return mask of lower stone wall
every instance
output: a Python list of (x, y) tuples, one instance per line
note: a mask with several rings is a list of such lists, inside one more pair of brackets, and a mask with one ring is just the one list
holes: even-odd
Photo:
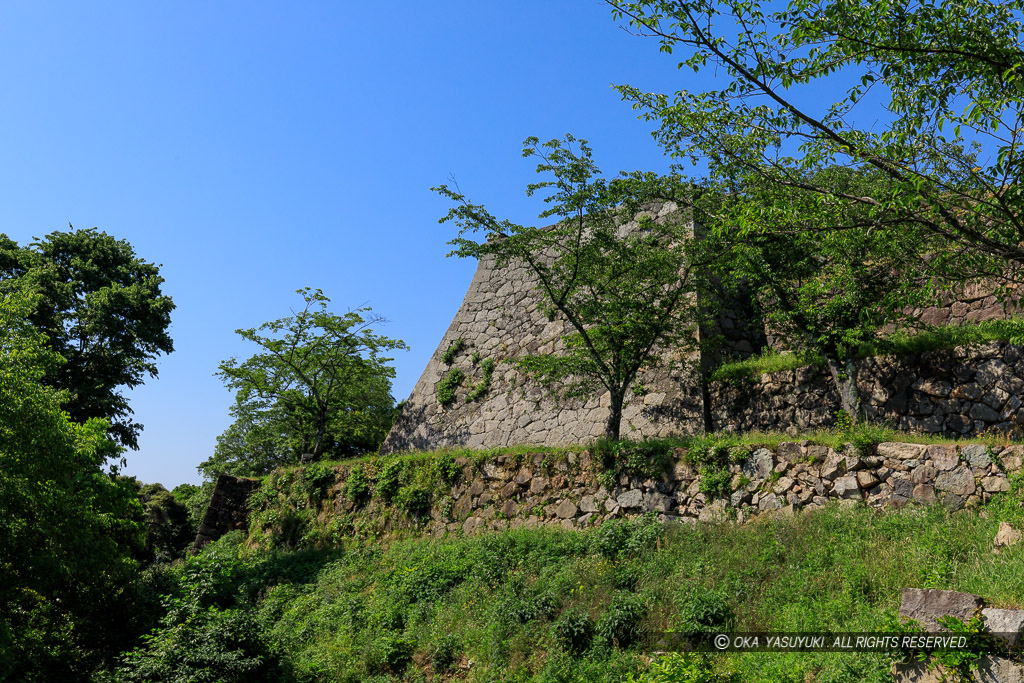
[[(873, 421), (884, 422), (900, 429), (954, 437), (972, 436), (992, 430), (1004, 433), (1018, 433), (1024, 423), (1021, 395), (1024, 390), (1024, 357), (1020, 346), (1003, 342), (993, 342), (988, 344), (922, 353), (906, 358), (878, 357), (861, 360), (858, 385), (867, 417)], [(788, 430), (792, 433), (834, 424), (840, 402), (827, 370), (818, 366), (765, 374), (756, 379), (710, 383), (712, 425), (715, 431)]]
[[(610, 519), (654, 513), (661, 519), (688, 522), (729, 520), (744, 521), (763, 514), (791, 514), (801, 509), (814, 509), (835, 500), (879, 506), (937, 502), (954, 509), (983, 504), (996, 493), (1010, 489), (1009, 474), (1021, 471), (1024, 446), (948, 445), (885, 443), (865, 454), (848, 444), (839, 450), (802, 441), (781, 443), (773, 447), (735, 447), (722, 454), (724, 465), (701, 468), (691, 462), (697, 454), (681, 449), (651, 457), (643, 467), (635, 455), (625, 458), (634, 470), (613, 472), (600, 467), (591, 451), (497, 456), (481, 461), (459, 458), (444, 468), (453, 484), (425, 484), (437, 480), (438, 465), (431, 458), (407, 462), (405, 475), (383, 474), (390, 460), (335, 467), (335, 478), (312, 498), (302, 470), (274, 474), (263, 483), (250, 532), (272, 540), (275, 524), (289, 530), (279, 532), (329, 538), (359, 534), (386, 535), (403, 529), (437, 535), (553, 525), (571, 529), (588, 527)], [(378, 482), (391, 478), (392, 496), (385, 500), (377, 489)], [(347, 483), (358, 467), (357, 486)], [(416, 512), (408, 513), (409, 501), (416, 501)]]

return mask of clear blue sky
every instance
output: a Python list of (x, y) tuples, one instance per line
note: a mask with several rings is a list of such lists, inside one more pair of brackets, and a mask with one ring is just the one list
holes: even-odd
[(3, 92), (0, 230), (22, 244), (69, 225), (98, 228), (130, 242), (142, 258), (158, 263), (176, 307), (171, 331), (177, 351), (159, 360), (159, 376), (129, 395), (138, 421), (145, 425), (138, 452), (128, 454), (128, 473), (169, 486), (200, 481), (195, 466), (212, 453), (216, 438), (228, 425), (232, 396), (213, 375), (220, 360), (254, 352), (233, 331), (290, 314), (302, 286), (321, 287), (339, 313), (366, 303), (393, 321), (381, 332), (406, 341), (412, 349), (396, 358), (395, 397), (407, 397), (460, 303), (476, 264), (445, 258), (453, 228), (436, 223), (448, 205), (428, 189), (455, 176), (468, 196), (500, 216), (531, 224), (542, 207), (524, 197), (525, 184), (535, 179), (533, 164), (520, 157), (522, 139), (532, 134), (548, 140), (568, 132), (590, 140), (602, 170), (667, 170), (669, 162), (610, 84), (628, 83), (659, 92), (693, 86), (654, 42), (626, 34), (598, 0), (474, 1), (362, 3), (338, 2), (8, 3), (0, 16), (0, 76)]

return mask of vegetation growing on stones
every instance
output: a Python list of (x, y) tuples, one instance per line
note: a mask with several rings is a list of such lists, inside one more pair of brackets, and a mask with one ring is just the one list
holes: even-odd
[(446, 406), (454, 402), (457, 390), (461, 385), (465, 375), (461, 369), (457, 368), (451, 368), (439, 382), (437, 388), (437, 397), (442, 406)]

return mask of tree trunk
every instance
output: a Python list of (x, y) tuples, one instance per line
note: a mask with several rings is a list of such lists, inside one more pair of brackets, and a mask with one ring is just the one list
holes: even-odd
[(314, 438), (313, 451), (313, 459), (318, 460), (320, 459), (324, 449), (324, 439), (326, 432), (327, 419), (325, 417), (321, 419), (318, 419), (316, 434)]
[(841, 409), (847, 414), (854, 425), (862, 422), (864, 418), (859, 391), (857, 386), (858, 370), (856, 359), (847, 358), (841, 368), (838, 360), (828, 357), (827, 361), (830, 373), (839, 397)]
[(607, 439), (615, 440), (619, 439), (622, 414), (622, 409), (625, 393), (610, 392), (610, 404), (609, 413), (606, 425), (605, 435)]

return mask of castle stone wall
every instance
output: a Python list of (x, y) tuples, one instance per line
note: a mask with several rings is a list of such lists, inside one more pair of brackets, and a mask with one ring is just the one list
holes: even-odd
[[(606, 391), (586, 401), (555, 403), (508, 362), (523, 355), (560, 349), (560, 338), (570, 330), (566, 322), (548, 320), (539, 308), (535, 280), (527, 266), (514, 264), (495, 270), (493, 258), (481, 260), (461, 306), (411, 394), (381, 449), (385, 453), (455, 446), (478, 448), (515, 444), (564, 445), (589, 441), (604, 434), (609, 402)], [(665, 366), (638, 377), (648, 391), (644, 396), (628, 396), (623, 409), (622, 437), (643, 438), (703, 431), (702, 399), (695, 373), (698, 356), (674, 358), (676, 367)], [(455, 368), (466, 376), (451, 403), (443, 406), (438, 399), (438, 384)], [(483, 378), (483, 364), (488, 358), (496, 363), (489, 390), (477, 400), (466, 400), (472, 390)], [(681, 219), (677, 207), (669, 202), (652, 213), (657, 220)], [(462, 339), (464, 345), (449, 365), (441, 358), (455, 340)], [(622, 226), (624, 231), (635, 227), (635, 221)]]

